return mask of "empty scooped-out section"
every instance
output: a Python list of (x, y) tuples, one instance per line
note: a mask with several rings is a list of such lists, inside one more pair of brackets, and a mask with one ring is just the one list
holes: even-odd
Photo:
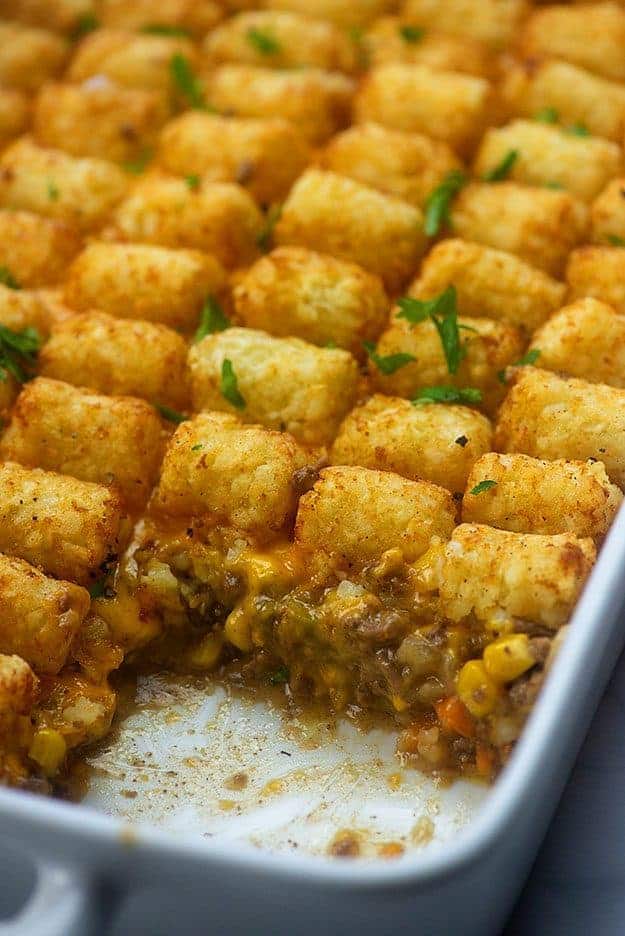
[(485, 784), (460, 780), (446, 786), (410, 767), (404, 767), (393, 755), (396, 733), (380, 728), (363, 729), (350, 720), (312, 714), (291, 717), (277, 701), (229, 692), (208, 680), (158, 675), (139, 676), (131, 714), (120, 720), (117, 730), (104, 746), (86, 757), (92, 771), (86, 803), (99, 811), (139, 824), (155, 825), (179, 836), (196, 836), (216, 842), (236, 841), (276, 851), (377, 859), (395, 859), (449, 839), (473, 818), (489, 791)]

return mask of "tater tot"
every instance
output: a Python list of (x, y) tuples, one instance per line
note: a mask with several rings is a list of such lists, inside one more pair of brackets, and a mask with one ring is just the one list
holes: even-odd
[(0, 555), (0, 653), (17, 654), (29, 663), (36, 672), (44, 674), (57, 674), (67, 659), (71, 644), (88, 610), (90, 602), (89, 593), (77, 585), (51, 579), (21, 559)]
[(262, 330), (277, 336), (294, 336), (324, 347), (332, 342), (338, 347), (348, 350), (358, 359), (364, 356), (363, 340), (375, 341), (388, 319), (389, 303), (380, 280), (357, 265), (299, 247), (284, 247), (276, 249), (249, 268), (234, 288), (233, 295), (237, 321), (248, 327)]
[(542, 63), (530, 62), (511, 67), (502, 88), (502, 96), (513, 114), (531, 118), (546, 108), (552, 108), (562, 124), (574, 126), (580, 125), (593, 135), (621, 143), (625, 129), (625, 87), (621, 84), (601, 78), (581, 68), (566, 62), (549, 60)]
[(38, 681), (35, 675), (27, 663), (17, 655), (4, 655), (0, 656), (0, 730), (7, 728), (6, 717), (11, 714), (27, 714), (33, 706), (37, 698)]
[(355, 465), (393, 472), (413, 480), (421, 479), (432, 482), (455, 492), (462, 491), (474, 461), (491, 448), (492, 427), (485, 416), (467, 407), (430, 404), (415, 406), (405, 399), (377, 394), (348, 414), (342, 425), (330, 451), (330, 462), (335, 465)]
[(76, 85), (58, 82), (45, 84), (36, 99), (33, 117), (33, 135), (39, 145), (61, 149), (75, 156), (97, 157), (115, 161), (132, 161), (154, 146), (160, 128), (168, 117), (169, 107), (164, 95), (155, 91), (117, 86), (106, 79)]
[(45, 304), (37, 290), (12, 289), (0, 283), (0, 324), (18, 332), (28, 327), (35, 328), (41, 337), (46, 336), (49, 330), (49, 315)]
[(263, 217), (251, 196), (242, 187), (233, 184), (201, 181), (196, 187), (190, 187), (185, 180), (155, 170), (142, 177), (124, 201), (118, 206), (113, 219), (113, 232), (120, 240), (145, 242), (170, 247), (194, 248), (211, 253), (227, 267), (242, 266), (252, 261), (258, 254), (257, 241), (263, 229)]
[(65, 274), (67, 266), (81, 248), (81, 238), (75, 227), (62, 221), (43, 217), (32, 212), (0, 210), (0, 267), (4, 267), (22, 287), (37, 287), (57, 283)]
[(407, 17), (382, 17), (372, 23), (363, 40), (370, 64), (376, 66), (391, 63), (420, 64), (431, 68), (468, 73), (480, 77), (490, 77), (494, 69), (493, 57), (488, 47), (481, 42), (470, 37), (460, 37), (424, 29)]
[(625, 314), (625, 251), (621, 247), (603, 246), (583, 246), (572, 252), (569, 257), (566, 272), (566, 278), (568, 285), (568, 299), (572, 300), (585, 297), (593, 297), (613, 306), (618, 313)]
[(311, 18), (316, 14), (313, 7), (303, 15), (297, 13), (265, 10), (240, 13), (229, 19), (208, 34), (203, 44), (204, 52), (210, 64), (229, 62), (277, 68), (294, 68), (310, 66), (322, 69), (351, 72), (356, 67), (356, 47), (347, 33), (326, 20)]
[(0, 551), (25, 560), (53, 576), (86, 585), (97, 578), (116, 561), (122, 542), (122, 510), (119, 496), (109, 488), (36, 468), (26, 468), (15, 463), (7, 462), (0, 464)]
[(109, 731), (116, 706), (117, 696), (106, 682), (92, 683), (80, 673), (67, 668), (52, 683), (51, 690), (44, 697), (33, 713), (33, 717), (38, 728), (49, 729), (62, 735), (66, 747), (70, 750), (84, 744), (90, 744), (100, 739)]
[(397, 0), (357, 0), (315, 0), (314, 7), (306, 0), (264, 0), (263, 5), (271, 9), (287, 10), (308, 15), (314, 10), (315, 16), (333, 23), (345, 29), (364, 27), (375, 18), (393, 10), (397, 4)]
[(155, 500), (155, 509), (177, 516), (204, 518), (215, 523), (228, 523), (264, 538), (278, 532), (292, 522), (297, 502), (294, 473), (306, 464), (306, 456), (291, 436), (256, 426), (243, 425), (232, 415), (221, 413), (203, 413), (180, 425), (169, 444), (164, 460)]
[(165, 326), (145, 321), (119, 319), (100, 312), (88, 312), (75, 315), (54, 328), (39, 357), (39, 373), (43, 376), (67, 382), (76, 386), (90, 387), (100, 393), (111, 395), (127, 395), (141, 397), (153, 403), (184, 410), (189, 406), (186, 376), (186, 343), (180, 335)]
[(3, 0), (2, 8), (3, 16), (25, 24), (62, 32), (71, 32), (85, 19), (93, 14), (93, 0)]
[(503, 621), (507, 618), (516, 618), (537, 623), (553, 631), (567, 622), (596, 558), (596, 552), (592, 540), (567, 534), (548, 536), (539, 534), (508, 532), (477, 524), (463, 524), (454, 530), (453, 536), (446, 546), (438, 580), (440, 611), (446, 617), (456, 622), (472, 614), (480, 622)]
[(461, 329), (461, 336), (466, 348), (466, 354), (455, 374), (450, 374), (439, 334), (432, 320), (414, 325), (395, 314), (380, 338), (376, 350), (378, 355), (383, 358), (394, 354), (410, 354), (414, 359), (389, 374), (382, 373), (372, 359), (369, 365), (370, 376), (375, 387), (385, 394), (413, 398), (421, 388), (442, 385), (478, 389), (482, 395), (481, 407), (491, 415), (505, 394), (505, 387), (498, 378), (498, 373), (511, 363), (519, 359), (523, 353), (525, 342), (519, 330), (510, 324), (482, 318), (460, 318), (459, 323), (473, 330)]
[(404, 15), (425, 26), (455, 35), (466, 36), (481, 40), (499, 49), (509, 43), (528, 10), (527, 0), (480, 0), (479, 5), (472, 0), (405, 0), (403, 7)]
[(177, 250), (149, 245), (107, 243), (94, 241), (90, 242), (69, 268), (64, 288), (64, 300), (71, 308), (82, 311), (96, 308), (119, 318), (140, 319), (159, 323), (188, 332), (196, 328), (203, 303), (208, 295), (219, 295), (224, 291), (226, 281), (225, 273), (219, 262), (210, 255), (193, 250)]
[(205, 181), (224, 182), (235, 182), (246, 188), (259, 203), (268, 204), (282, 200), (299, 174), (303, 171), (310, 159), (310, 149), (302, 134), (289, 122), (281, 118), (251, 119), (228, 117), (196, 111), (188, 111), (167, 124), (161, 132), (157, 161), (167, 171), (184, 176), (201, 175)]
[(28, 96), (22, 91), (5, 88), (0, 88), (0, 147), (4, 146), (25, 131), (30, 119), (30, 104)]
[(525, 187), (513, 182), (498, 182), (493, 184), (473, 183), (465, 187), (455, 200), (451, 214), (451, 226), (457, 236), (516, 254), (524, 260), (554, 276), (563, 272), (568, 252), (585, 237), (588, 220), (588, 210), (585, 204), (566, 192), (540, 188)]
[(140, 34), (110, 29), (99, 29), (84, 38), (73, 57), (66, 75), (67, 81), (82, 82), (95, 76), (105, 76), (116, 83), (130, 87), (141, 88), (170, 92), (180, 91), (172, 81), (171, 61), (174, 55), (182, 55), (193, 69), (197, 68), (199, 57), (192, 42), (183, 37)]
[(369, 187), (334, 173), (310, 169), (298, 179), (283, 206), (282, 213), (274, 230), (274, 242), (279, 245), (294, 245), (330, 253), (341, 259), (355, 262), (381, 277), (390, 290), (398, 289), (415, 270), (425, 249), (426, 239), (423, 230), (423, 218), (419, 209), (399, 199), (382, 194)]
[(453, 238), (444, 240), (435, 246), (424, 260), (420, 274), (410, 286), (409, 295), (422, 299), (431, 298), (441, 293), (452, 284), (456, 290), (458, 312), (468, 316), (482, 316), (508, 322), (529, 333), (543, 323), (550, 314), (562, 305), (566, 286), (512, 254), (474, 243)]
[(621, 81), (625, 79), (625, 9), (616, 2), (600, 2), (579, 7), (562, 5), (551, 5), (536, 9), (523, 26), (519, 43), (520, 53), (529, 58), (553, 57), (562, 59), (614, 80)]
[(242, 117), (271, 118), (279, 116), (292, 122), (310, 143), (322, 143), (348, 122), (354, 85), (353, 81), (343, 74), (310, 68), (298, 70), (282, 71), (248, 65), (227, 64), (218, 67), (210, 74), (207, 84), (207, 97), (211, 105), (220, 111)]
[(622, 176), (611, 180), (593, 202), (591, 208), (591, 218), (592, 242), (599, 244), (607, 244), (615, 246), (625, 246), (625, 177)]
[(136, 30), (156, 33), (159, 28), (169, 28), (188, 32), (199, 38), (218, 23), (224, 15), (221, 5), (217, 0), (159, 0), (158, 6), (151, 0), (135, 0), (131, 3), (126, 0), (98, 0), (98, 17), (103, 26), (115, 29)]
[(589, 200), (594, 198), (610, 178), (622, 171), (623, 157), (620, 145), (597, 137), (578, 136), (559, 128), (536, 121), (516, 120), (503, 127), (489, 129), (483, 137), (474, 162), (475, 175), (481, 176), (499, 166), (512, 150), (517, 154), (508, 177), (516, 181), (532, 185), (544, 185), (566, 189), (579, 198)]
[(399, 548), (408, 562), (416, 560), (435, 542), (448, 539), (454, 527), (455, 507), (451, 495), (447, 490), (424, 481), (411, 481), (396, 474), (359, 467), (340, 466), (323, 469), (313, 489), (301, 497), (296, 519), (295, 534), (296, 543), (315, 554), (322, 553), (333, 555), (349, 565), (359, 565), (380, 557), (386, 550)]
[(625, 387), (625, 315), (617, 313), (612, 307), (589, 296), (571, 303), (554, 314), (532, 337), (532, 347), (540, 349), (539, 365), (543, 368), (564, 373), (590, 381)]
[(449, 171), (460, 168), (461, 162), (447, 145), (418, 133), (404, 133), (373, 124), (362, 124), (351, 128), (334, 137), (320, 155), (319, 164), (325, 168), (354, 179), (388, 194), (396, 196), (420, 207)]
[[(358, 387), (358, 369), (355, 359), (344, 350), (316, 347), (298, 338), (276, 338), (260, 331), (236, 327), (207, 337), (190, 348), (188, 359), (194, 409), (199, 410), (216, 410), (236, 413), (247, 422), (258, 422), (270, 428), (290, 432), (298, 441), (311, 446), (328, 444), (336, 433), (340, 422), (355, 400)], [(238, 406), (232, 402), (233, 395), (224, 395), (223, 368), (225, 359), (230, 361), (237, 383), (237, 389), (242, 399)]]
[(504, 452), (520, 452), (537, 458), (581, 460), (594, 459), (603, 462), (609, 476), (621, 489), (625, 488), (625, 390), (602, 384), (592, 384), (576, 378), (565, 379), (551, 372), (532, 367), (522, 367), (519, 372), (500, 409), (495, 430), (494, 449)]
[(63, 67), (69, 48), (68, 41), (46, 29), (29, 28), (13, 22), (0, 22), (0, 84), (8, 88), (16, 88), (25, 91), (34, 91), (45, 81), (57, 75)]
[(105, 160), (92, 158), (77, 158), (57, 149), (42, 148), (27, 137), (22, 137), (5, 149), (0, 158), (0, 207), (12, 209), (22, 209), (67, 222), (84, 231), (92, 229), (100, 225), (123, 195), (127, 186), (127, 175), (117, 166)]
[(376, 122), (395, 130), (423, 133), (446, 143), (463, 156), (470, 153), (485, 129), (493, 109), (492, 88), (488, 81), (471, 75), (431, 68), (424, 65), (391, 63), (373, 69), (364, 77), (354, 100), (354, 119), (356, 123)]
[(82, 480), (115, 485), (131, 508), (136, 508), (145, 503), (155, 479), (162, 452), (163, 427), (155, 409), (145, 401), (129, 397), (109, 397), (95, 394), (59, 381), (39, 377), (24, 386), (12, 413), (12, 418), (0, 442), (0, 457), (6, 460), (59, 472)]
[[(581, 537), (590, 537), (598, 543), (604, 538), (623, 497), (618, 487), (610, 482), (604, 467), (600, 462), (555, 460), (543, 461), (521, 454), (501, 454), (490, 452), (476, 460), (466, 482), (467, 490), (462, 501), (462, 522), (476, 523), (520, 533), (556, 534), (571, 533)], [(478, 486), (485, 481), (495, 481), (487, 490), (479, 490)]]

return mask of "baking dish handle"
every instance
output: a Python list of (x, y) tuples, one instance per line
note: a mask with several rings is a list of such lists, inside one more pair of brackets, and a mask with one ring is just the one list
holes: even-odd
[(32, 894), (18, 915), (8, 920), (0, 921), (0, 936), (96, 936), (103, 932), (102, 925), (101, 903), (95, 895), (92, 882), (84, 876), (60, 866), (37, 861), (37, 880)]

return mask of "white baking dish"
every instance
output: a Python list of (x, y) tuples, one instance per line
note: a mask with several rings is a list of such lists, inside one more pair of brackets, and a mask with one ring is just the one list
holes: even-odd
[[(40, 883), (20, 918), (0, 926), (4, 936), (71, 936), (100, 932), (121, 896), (147, 886), (165, 890), (176, 905), (176, 932), (299, 934), (322, 928), (327, 933), (388, 934), (402, 932), (487, 936), (498, 932), (526, 876), (625, 637), (621, 612), (625, 598), (625, 513), (620, 511), (575, 613), (568, 636), (508, 766), (490, 791), (463, 782), (441, 792), (413, 771), (403, 771), (404, 783), (397, 791), (388, 787), (388, 775), (399, 769), (388, 754), (390, 739), (379, 732), (364, 738), (346, 728), (311, 752), (295, 742), (292, 729), (265, 708), (236, 701), (217, 711), (218, 695), (185, 707), (175, 698), (180, 718), (144, 717), (140, 711), (112, 747), (93, 758), (96, 765), (109, 771), (96, 779), (84, 805), (76, 806), (7, 790), (0, 790), (0, 834), (38, 858)], [(406, 854), (396, 860), (340, 860), (309, 852), (324, 851), (334, 830), (366, 824), (369, 841), (406, 836)], [(254, 782), (242, 795), (224, 792), (222, 781), (235, 768), (249, 770)], [(423, 814), (429, 815), (436, 834), (428, 844), (411, 842), (405, 831)], [(224, 719), (231, 721), (245, 742), (235, 752)], [(159, 768), (146, 767), (147, 757), (136, 759), (142, 745)], [(241, 812), (223, 810), (228, 796), (240, 804)], [(167, 795), (160, 792), (169, 770), (175, 771)], [(137, 767), (139, 774), (119, 776), (123, 764)], [(371, 764), (375, 750), (386, 757)], [(263, 784), (284, 777), (268, 790)]]

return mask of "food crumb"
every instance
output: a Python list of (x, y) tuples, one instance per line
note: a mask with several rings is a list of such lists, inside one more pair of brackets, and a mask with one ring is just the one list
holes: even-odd
[(435, 829), (434, 824), (428, 816), (422, 815), (417, 821), (413, 827), (410, 834), (412, 843), (418, 846), (422, 846), (428, 844), (433, 838)]

